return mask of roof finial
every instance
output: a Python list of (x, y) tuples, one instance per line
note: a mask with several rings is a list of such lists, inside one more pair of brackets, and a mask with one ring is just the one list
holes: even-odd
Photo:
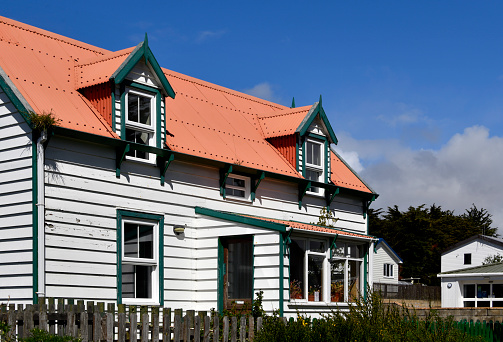
[(319, 102), (320, 107), (322, 104), (322, 96), (320, 93)]
[(295, 99), (293, 96), (292, 101), (291, 109), (292, 108), (296, 108), (295, 103)]

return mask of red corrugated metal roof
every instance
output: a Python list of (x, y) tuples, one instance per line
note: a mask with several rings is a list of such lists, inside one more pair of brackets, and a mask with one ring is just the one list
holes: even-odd
[(334, 184), (341, 187), (365, 192), (369, 193), (373, 193), (373, 191), (367, 187), (363, 181), (347, 166), (345, 162), (332, 151), (331, 152), (331, 179)]
[(277, 219), (271, 218), (267, 218), (250, 215), (240, 215), (243, 216), (248, 217), (264, 221), (269, 222), (279, 223), (295, 229), (320, 232), (334, 234), (342, 235), (361, 238), (369, 239), (373, 239), (373, 237), (367, 235), (350, 232), (334, 228), (312, 224), (305, 223), (294, 221)]
[(312, 106), (303, 106), (305, 107), (283, 109), (284, 110), (266, 114), (266, 113), (259, 114), (258, 118), (262, 128), (265, 138), (269, 138), (294, 134), (296, 130), (306, 116)]
[[(225, 162), (301, 178), (293, 165), (265, 139), (268, 138), (294, 134), (312, 106), (290, 108), (184, 75), (167, 69), (162, 69), (176, 93), (175, 99), (166, 98), (166, 143), (172, 150)], [(109, 51), (5, 18), (0, 17), (0, 66), (36, 113), (53, 112), (59, 120), (58, 126), (109, 137), (119, 138), (99, 112), (77, 89), (105, 83), (133, 51), (134, 47), (115, 52)], [(366, 192), (372, 192), (336, 156), (332, 156), (332, 180), (336, 185)]]

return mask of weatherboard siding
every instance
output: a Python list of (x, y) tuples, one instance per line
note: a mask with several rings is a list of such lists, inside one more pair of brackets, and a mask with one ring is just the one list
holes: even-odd
[(0, 195), (0, 247), (0, 303), (4, 303), (9, 301), (19, 303), (30, 303), (32, 299), (33, 270), (32, 211), (32, 155), (31, 130), (21, 115), (15, 108), (5, 93), (0, 88)]
[[(398, 283), (399, 266), (395, 260), (387, 252), (385, 248), (384, 249), (381, 243), (377, 248), (377, 252), (373, 256), (373, 281), (379, 283), (394, 283), (394, 284)], [(384, 264), (393, 264), (393, 277), (384, 277)], [(374, 253), (373, 249), (371, 252)]]
[[(503, 247), (497, 245), (490, 242), (477, 239), (478, 240), (473, 240), (464, 245), (447, 252), (441, 256), (441, 272), (446, 272), (471, 267), (480, 266), (486, 257), (496, 255), (498, 254), (503, 255)], [(471, 264), (465, 265), (464, 262), (464, 254), (469, 254), (471, 254)]]
[[(164, 305), (189, 309), (208, 310), (217, 306), (217, 276), (218, 236), (255, 235), (255, 290), (264, 290), (264, 305), (272, 310), (279, 307), (279, 236), (277, 232), (221, 220), (195, 214), (195, 206), (238, 213), (308, 222), (317, 222), (320, 209), (324, 204), (324, 198), (305, 195), (302, 210), (298, 208), (297, 185), (266, 178), (260, 184), (255, 202), (223, 199), (219, 191), (219, 173), (217, 168), (175, 161), (168, 167), (165, 186), (160, 185), (159, 170), (152, 163), (123, 161), (120, 178), (115, 177), (115, 151), (111, 148), (54, 136), (50, 141), (46, 153), (46, 289), (47, 296), (67, 295), (88, 300), (116, 301), (116, 284), (117, 270), (116, 221), (117, 209), (164, 215)], [(339, 209), (336, 214), (339, 219), (337, 226), (351, 229), (356, 232), (365, 232), (366, 220), (361, 214), (361, 201), (340, 195), (332, 204)], [(288, 258), (284, 258), (284, 268), (284, 298), (288, 298)], [(186, 225), (184, 237), (175, 236), (173, 230), (175, 224)]]

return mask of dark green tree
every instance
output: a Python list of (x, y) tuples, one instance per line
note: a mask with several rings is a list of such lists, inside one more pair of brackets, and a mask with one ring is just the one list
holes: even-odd
[(439, 280), (436, 275), (440, 272), (440, 260), (442, 251), (451, 246), (474, 235), (481, 234), (492, 236), (496, 236), (497, 228), (491, 227), (492, 223), (491, 215), (484, 209), (479, 209), (474, 205), (461, 215), (456, 215), (450, 210), (445, 210), (434, 204), (428, 208), (424, 204), (417, 207), (409, 207), (407, 211), (403, 212), (399, 210), (398, 206), (388, 207), (386, 211), (382, 209), (369, 209), (369, 234), (384, 238), (403, 260), (401, 278), (420, 278), (422, 283), (429, 285), (439, 285)]

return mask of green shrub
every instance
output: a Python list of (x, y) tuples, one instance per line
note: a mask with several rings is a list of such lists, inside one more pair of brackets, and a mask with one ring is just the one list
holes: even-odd
[(71, 337), (69, 336), (63, 336), (53, 335), (46, 331), (36, 328), (30, 331), (30, 336), (26, 338), (21, 339), (20, 341), (23, 342), (79, 342), (80, 340), (81, 339)]
[(460, 330), (452, 319), (441, 319), (434, 310), (430, 310), (429, 316), (419, 319), (414, 311), (407, 308), (401, 309), (395, 306), (384, 305), (379, 295), (375, 293), (368, 296), (367, 300), (361, 299), (349, 306), (349, 311), (334, 311), (330, 314), (324, 316), (320, 319), (312, 319), (299, 315), (296, 321), (292, 319), (286, 324), (275, 316), (264, 317), (263, 329), (256, 334), (255, 342), (294, 342), (298, 341), (307, 342), (340, 341), (429, 341), (484, 341), (480, 336), (472, 337)]

